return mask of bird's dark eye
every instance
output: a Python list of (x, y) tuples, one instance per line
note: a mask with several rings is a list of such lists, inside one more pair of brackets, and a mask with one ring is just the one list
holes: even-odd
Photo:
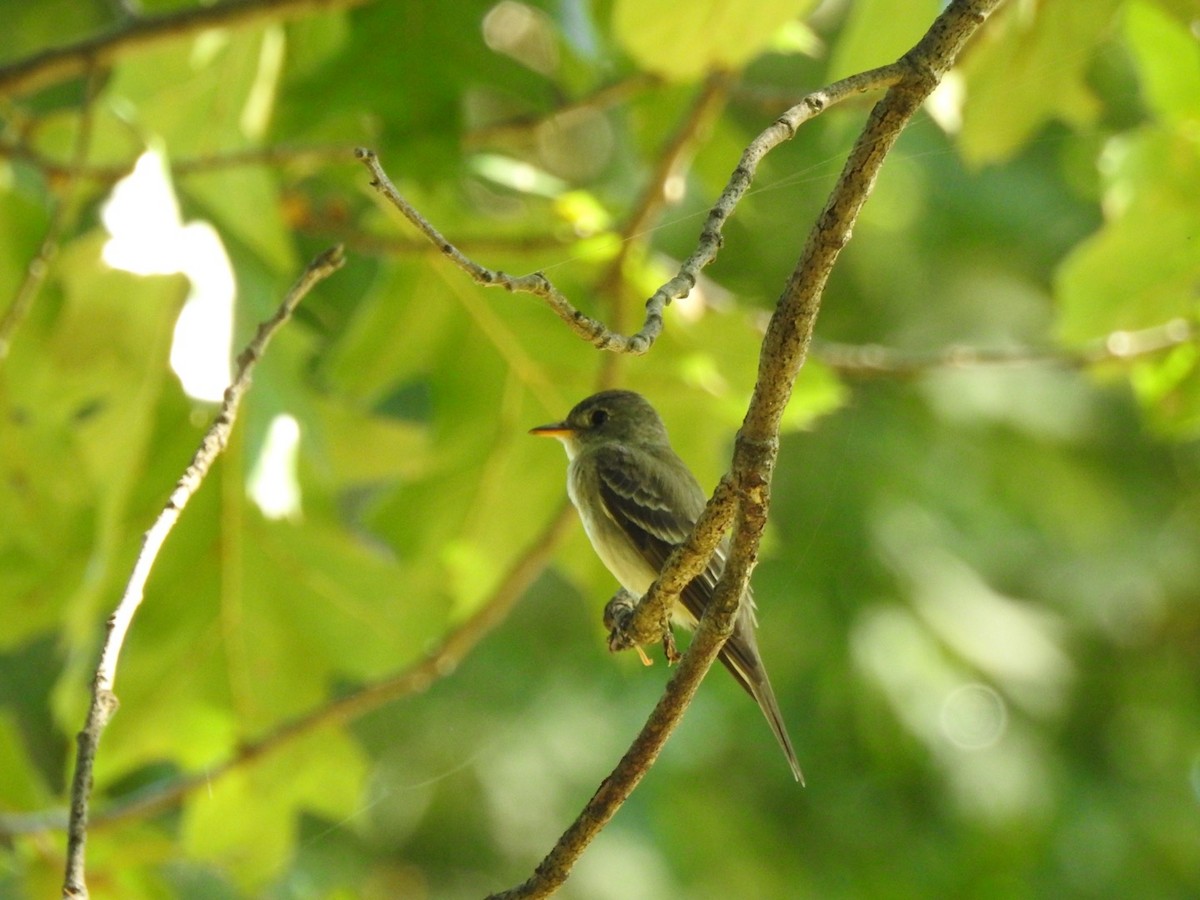
[(589, 415), (589, 422), (592, 427), (597, 427), (602, 425), (609, 419), (609, 414), (606, 409), (599, 408), (592, 411)]

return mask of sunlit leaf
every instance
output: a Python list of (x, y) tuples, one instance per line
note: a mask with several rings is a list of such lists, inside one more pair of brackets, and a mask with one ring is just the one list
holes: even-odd
[(1200, 226), (1200, 182), (1194, 176), (1200, 166), (1200, 146), (1188, 137), (1158, 130), (1149, 130), (1113, 143), (1109, 153), (1110, 183), (1108, 193), (1112, 217), (1099, 232), (1080, 244), (1063, 263), (1057, 277), (1061, 333), (1069, 342), (1100, 337), (1113, 330), (1152, 327), (1179, 316), (1193, 316), (1197, 302), (1195, 287), (1200, 274), (1200, 256), (1195, 251), (1195, 236)]
[(772, 0), (756, 3), (752, 15), (747, 15), (744, 6), (730, 0), (702, 0), (689, 6), (686, 15), (680, 15), (678, 6), (664, 0), (617, 0), (613, 8), (613, 29), (624, 48), (642, 68), (676, 80), (696, 79), (713, 69), (739, 68), (764, 49), (782, 26), (804, 13), (812, 5), (806, 0)]
[(1088, 80), (1088, 70), (1094, 55), (1115, 27), (1120, 0), (1099, 0), (1089, 3), (1009, 4), (995, 16), (993, 26), (967, 57), (965, 67), (969, 100), (964, 115), (960, 146), (967, 159), (978, 165), (1008, 159), (1047, 123), (1058, 119), (1080, 129), (1093, 125), (1101, 111), (1100, 103)]

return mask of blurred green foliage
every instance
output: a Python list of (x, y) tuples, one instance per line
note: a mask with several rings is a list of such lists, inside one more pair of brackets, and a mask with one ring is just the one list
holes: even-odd
[[(835, 78), (888, 62), (918, 39), (939, 4), (849, 3), (548, 3), (379, 3), (235, 29), (217, 27), (119, 55), (84, 114), (82, 82), (6, 99), (0, 109), (0, 298), (14, 298), (58, 204), (66, 203), (61, 245), (0, 369), (0, 819), (63, 807), (99, 641), (138, 548), (215, 407), (185, 394), (170, 354), (201, 339), (176, 324), (190, 289), (179, 264), (139, 276), (110, 266), (102, 211), (115, 181), (148, 149), (165, 157), (176, 197), (146, 222), (210, 223), (233, 266), (233, 353), (316, 251), (345, 239), (350, 262), (306, 300), (259, 367), (235, 439), (167, 542), (124, 650), (116, 688), (122, 704), (99, 749), (94, 811), (188, 773), (208, 771), (285, 720), (410, 666), (482, 607), (563, 503), (565, 460), (524, 431), (563, 413), (608, 374), (651, 397), (705, 484), (720, 477), (754, 379), (760, 331), (865, 114), (865, 102), (830, 110), (767, 158), (699, 292), (668, 311), (666, 332), (647, 357), (606, 361), (531, 297), (484, 291), (426, 247), (375, 196), (349, 148), (371, 145), (403, 192), (441, 230), (492, 269), (545, 272), (585, 311), (633, 330), (644, 297), (674, 272), (744, 146), (790, 102)], [(797, 386), (777, 471), (768, 548), (756, 573), (763, 651), (810, 784), (795, 788), (756, 709), (723, 674), (709, 679), (653, 772), (579, 862), (564, 898), (1197, 897), (1200, 888), (1200, 364), (1194, 335), (1200, 284), (1200, 19), (1187, 0), (1012, 3), (992, 19), (892, 155), (828, 289), (816, 349)], [(605, 653), (599, 613), (613, 586), (576, 526), (507, 620), (425, 692), (291, 740), (152, 816), (93, 826), (88, 878), (94, 897), (476, 897), (524, 879), (625, 749), (655, 701), (666, 671)], [(620, 230), (714, 65), (736, 69), (723, 109), (667, 183), (669, 203), (647, 235)], [(29, 0), (0, 36), (0, 67), (59, 42), (121, 27), (112, 4)], [(50, 896), (61, 878), (63, 834), (44, 830), (0, 842), (0, 896)], [(297, 509), (282, 518), (261, 506), (255, 486), (281, 415), (295, 420)], [(928, 363), (958, 345), (1016, 355), (1009, 366)], [(84, 116), (90, 130), (82, 176), (65, 176)], [(878, 364), (866, 378), (833, 345), (856, 346)], [(1172, 346), (1139, 355), (1146, 328)]]

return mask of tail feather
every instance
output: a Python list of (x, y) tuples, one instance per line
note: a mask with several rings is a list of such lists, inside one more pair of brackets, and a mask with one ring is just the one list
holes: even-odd
[(758, 704), (785, 755), (795, 780), (804, 787), (805, 780), (769, 680), (763, 670), (763, 678), (751, 693)]
[(767, 673), (758, 652), (753, 627), (753, 613), (741, 616), (733, 634), (722, 649), (719, 659), (752, 698), (756, 701), (783, 751), (796, 781), (803, 786), (805, 781)]
[[(752, 594), (748, 592), (743, 601), (733, 633), (722, 648), (719, 659), (748, 694), (756, 701), (783, 751), (795, 779), (803, 786), (805, 781), (773, 690), (757, 648), (755, 607)], [(675, 622), (689, 629), (694, 628), (708, 598), (699, 577), (690, 584), (674, 611)]]
[(753, 670), (753, 674), (742, 671), (738, 661), (729, 653), (723, 650), (720, 656), (721, 661), (751, 697), (756, 701), (786, 758), (795, 780), (804, 786), (805, 780), (770, 682), (761, 663)]

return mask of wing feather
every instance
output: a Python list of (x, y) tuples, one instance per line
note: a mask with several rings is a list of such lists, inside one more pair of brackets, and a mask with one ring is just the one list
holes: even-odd
[[(596, 449), (595, 470), (604, 511), (656, 573), (661, 571), (671, 553), (687, 538), (706, 503), (705, 494), (684, 463), (668, 449), (669, 456), (654, 454), (617, 443)], [(720, 651), (720, 661), (747, 693), (757, 701), (787, 758), (797, 781), (804, 781), (772, 689), (757, 649), (753, 595), (748, 590), (732, 635)], [(703, 571), (683, 590), (680, 600), (684, 623), (694, 627), (711, 599), (727, 559), (727, 541), (722, 541)]]
[[(705, 505), (707, 498), (681, 460), (675, 467), (656, 457), (621, 446), (611, 446), (597, 454), (596, 465), (600, 493), (607, 514), (618, 525), (655, 571), (660, 571), (675, 548), (686, 539)], [(727, 544), (722, 542), (705, 568), (683, 591), (680, 601), (693, 627), (710, 600), (725, 564)], [(755, 650), (742, 646), (742, 640), (728, 642), (722, 660), (748, 689), (747, 677), (753, 678), (760, 665)], [(753, 625), (753, 600), (742, 612)]]

